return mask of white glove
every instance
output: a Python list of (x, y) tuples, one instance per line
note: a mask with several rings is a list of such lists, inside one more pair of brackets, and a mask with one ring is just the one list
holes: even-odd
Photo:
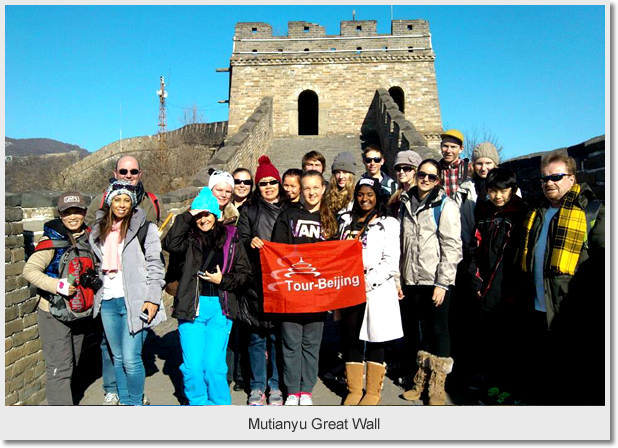
[(66, 278), (62, 278), (64, 279), (59, 279), (57, 286), (57, 293), (68, 297), (70, 294), (69, 295), (69, 290), (70, 284)]

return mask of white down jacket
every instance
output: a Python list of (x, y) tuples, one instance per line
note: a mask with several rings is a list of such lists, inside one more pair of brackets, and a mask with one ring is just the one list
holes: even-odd
[(401, 279), (403, 284), (410, 285), (433, 285), (445, 288), (454, 284), (458, 265), (462, 258), (461, 221), (459, 207), (454, 200), (447, 197), (443, 189), (434, 189), (421, 201), (416, 210), (412, 211), (411, 202), (411, 197), (415, 192), (417, 187), (413, 187), (410, 191), (402, 193), (399, 214), (402, 229), (401, 246)]
[[(399, 270), (400, 244), (399, 236), (400, 232), (398, 221), (392, 217), (382, 217), (374, 220), (368, 226), (366, 237), (360, 238), (363, 245), (363, 259), (367, 299), (363, 321), (360, 331), (359, 339), (371, 342), (381, 342), (393, 340), (403, 337), (403, 333), (395, 277)], [(339, 235), (345, 235), (351, 224), (352, 219), (351, 212), (346, 212), (339, 216), (340, 228)]]

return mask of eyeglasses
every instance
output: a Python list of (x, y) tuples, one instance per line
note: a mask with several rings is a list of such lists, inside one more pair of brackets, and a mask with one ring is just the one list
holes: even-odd
[(114, 183), (112, 187), (112, 190), (120, 190), (125, 189), (131, 191), (136, 191), (138, 187), (130, 184), (126, 184)]
[(395, 169), (396, 172), (403, 171), (407, 173), (412, 171), (414, 169), (412, 166), (402, 165), (398, 166), (396, 166)]
[(272, 180), (270, 181), (261, 181), (257, 184), (261, 187), (264, 187), (268, 185), (276, 185), (280, 182), (277, 180)]
[(424, 179), (426, 176), (430, 182), (436, 182), (439, 178), (437, 175), (433, 174), (429, 174), (422, 171), (418, 171), (417, 173), (417, 177), (420, 179)]
[(365, 163), (368, 164), (372, 162), (372, 161), (376, 163), (380, 163), (382, 161), (382, 157), (365, 157), (364, 160)]
[(243, 184), (248, 186), (252, 185), (252, 180), (250, 179), (245, 179), (247, 180), (241, 179), (234, 179), (234, 184), (237, 185)]
[(546, 183), (550, 181), (555, 182), (553, 183), (558, 182), (562, 180), (564, 176), (570, 176), (570, 174), (562, 173), (559, 173), (550, 175), (544, 176), (543, 175), (540, 179), (542, 183)]
[(124, 169), (125, 168), (117, 170), (119, 171), (117, 172), (122, 175), (126, 175), (130, 172), (132, 175), (136, 175), (140, 173), (140, 170), (138, 169), (130, 169), (132, 170)]

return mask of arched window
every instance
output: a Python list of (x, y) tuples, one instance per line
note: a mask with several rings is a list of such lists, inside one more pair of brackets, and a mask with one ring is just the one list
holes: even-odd
[(393, 100), (397, 105), (402, 113), (405, 113), (405, 96), (403, 90), (399, 87), (391, 87), (388, 91)]
[(309, 90), (305, 90), (298, 96), (298, 125), (299, 135), (318, 135), (318, 129), (319, 103), (317, 94), (313, 91)]

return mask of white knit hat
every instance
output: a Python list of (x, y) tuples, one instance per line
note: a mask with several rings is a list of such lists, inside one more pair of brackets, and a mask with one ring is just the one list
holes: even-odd
[(234, 181), (233, 177), (230, 173), (223, 171), (214, 170), (210, 176), (208, 186), (210, 190), (216, 185), (220, 183), (228, 183), (234, 189)]

